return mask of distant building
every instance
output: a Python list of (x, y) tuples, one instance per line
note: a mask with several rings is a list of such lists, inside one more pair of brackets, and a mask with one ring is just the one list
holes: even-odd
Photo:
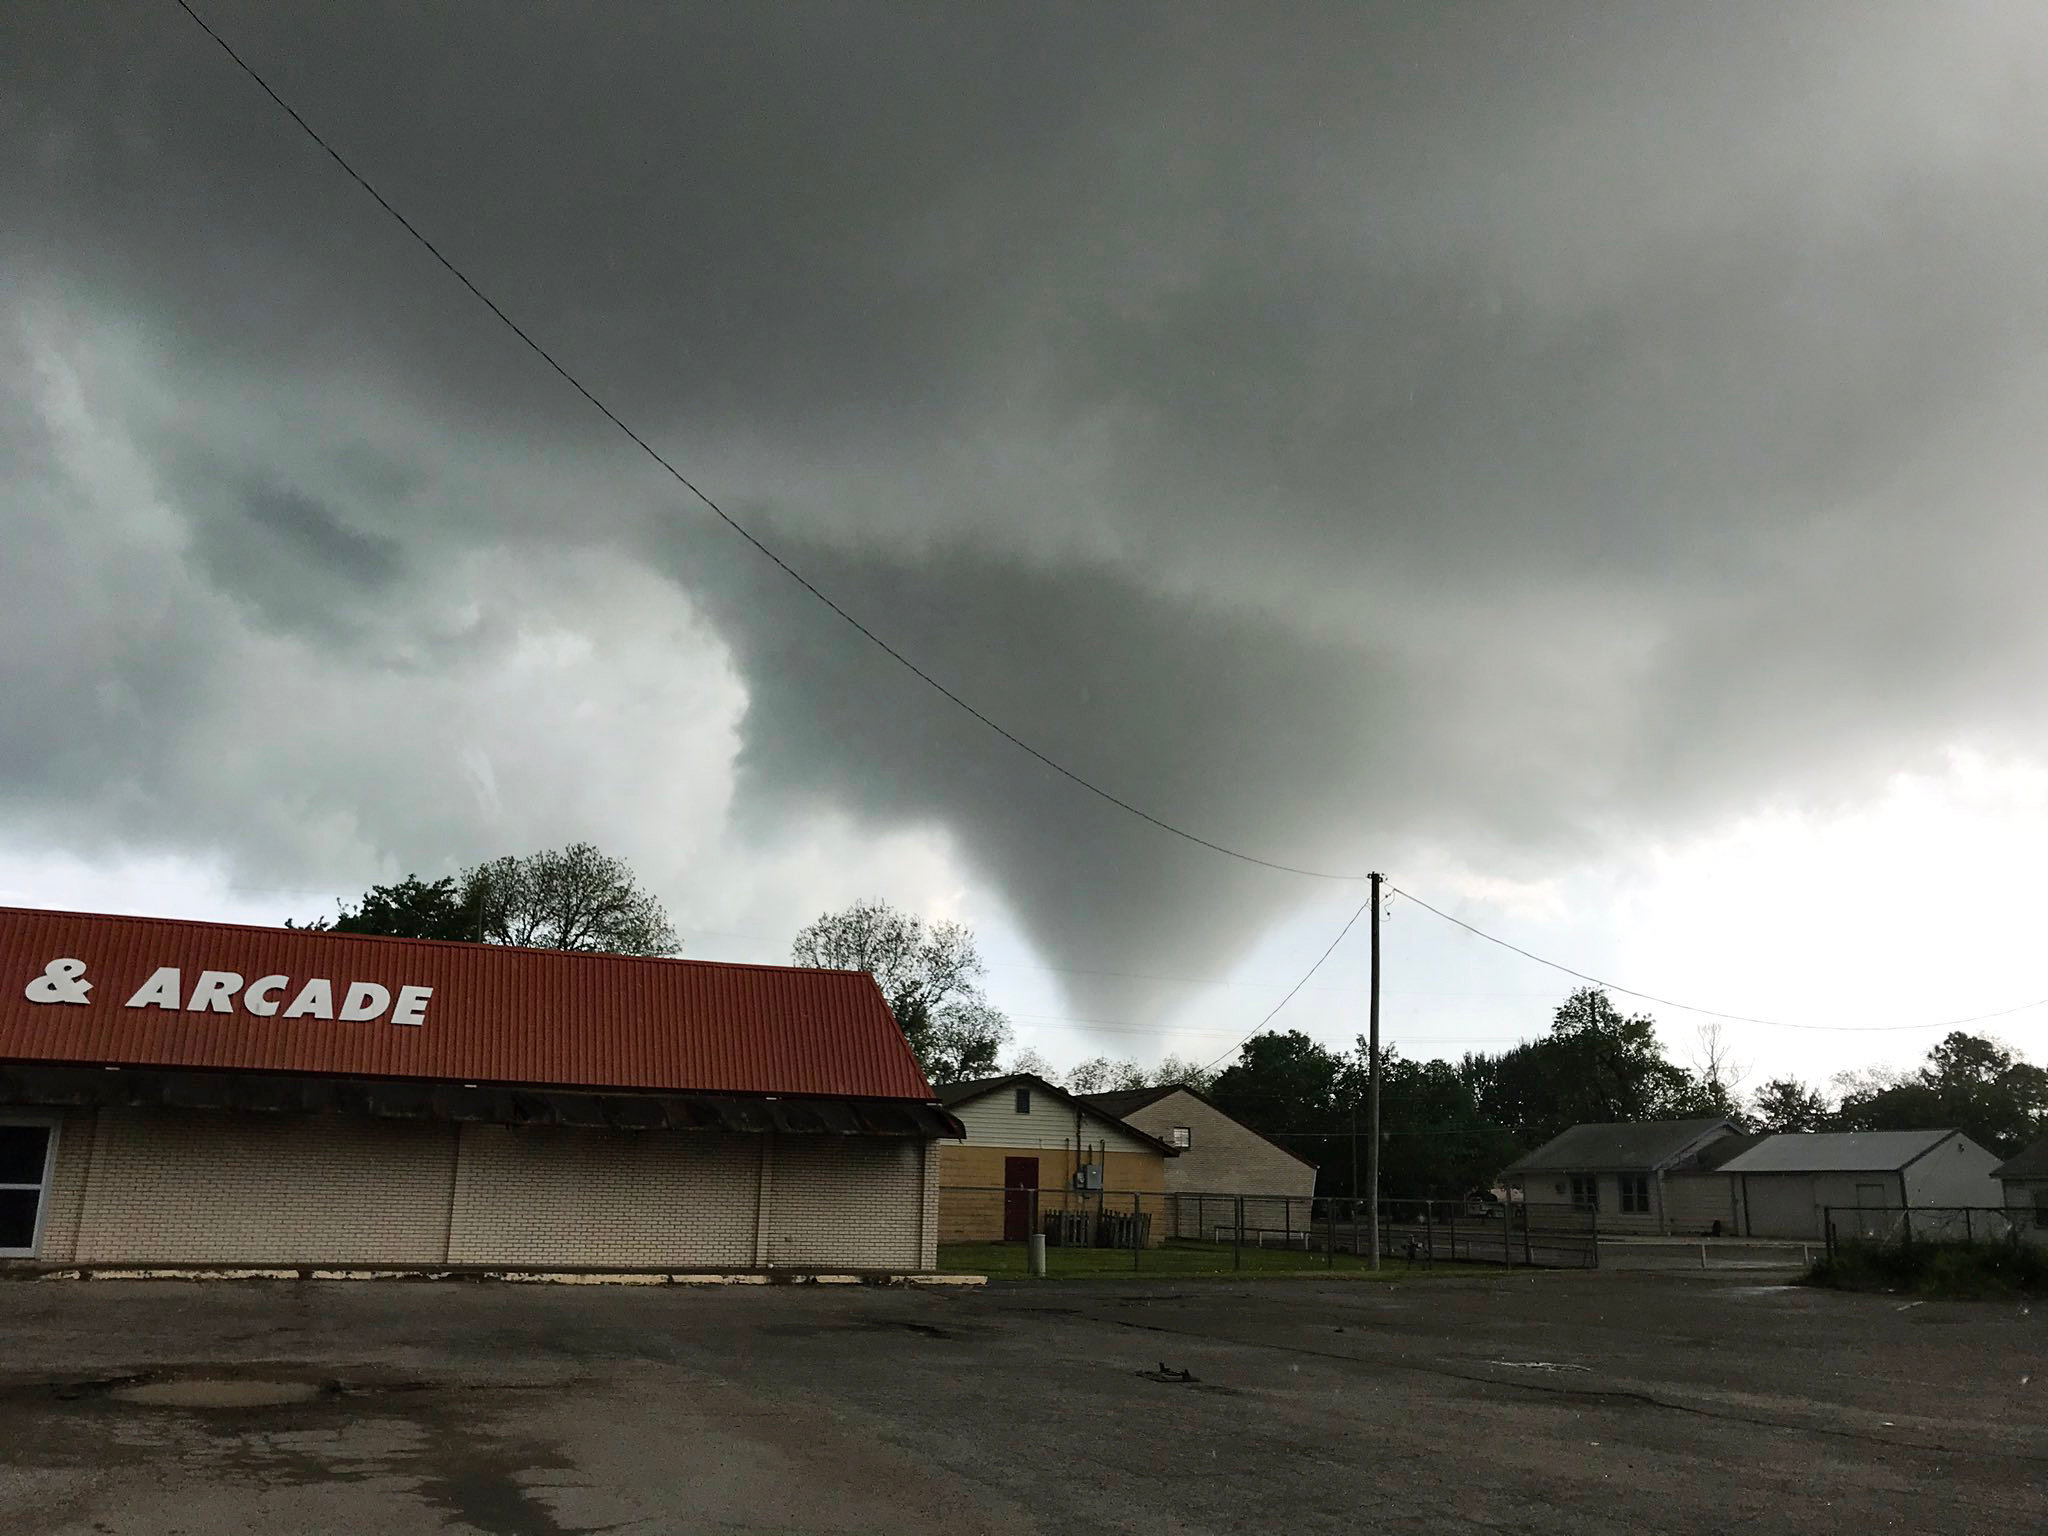
[(2008, 1211), (2023, 1212), (2028, 1235), (2037, 1239), (2048, 1238), (2048, 1138), (2044, 1138), (1993, 1171), (2001, 1182), (2004, 1196), (2003, 1203)]
[(1719, 1173), (1730, 1179), (1743, 1236), (1818, 1239), (1826, 1237), (1825, 1210), (1883, 1212), (1908, 1209), (2000, 1207), (2006, 1202), (1996, 1175), (1999, 1159), (1956, 1129), (1823, 1133), (1773, 1134), (1722, 1164)]
[(1152, 1243), (1161, 1239), (1167, 1164), (1177, 1153), (1167, 1142), (1033, 1074), (1012, 1074), (996, 1078), (939, 1085), (938, 1096), (964, 1129), (964, 1140), (940, 1147), (939, 1235), (944, 1242), (1022, 1241), (1052, 1213), (1072, 1211), (1084, 1216), (1129, 1212), (1146, 1217)]
[(1236, 1222), (1235, 1197), (1246, 1197), (1243, 1221), (1247, 1230), (1306, 1230), (1317, 1177), (1317, 1166), (1221, 1110), (1203, 1095), (1181, 1084), (1083, 1096), (1090, 1105), (1170, 1145), (1178, 1154), (1164, 1165), (1165, 1189), (1172, 1199), (1173, 1237), (1210, 1237), (1219, 1224)]
[[(1657, 1234), (1673, 1231), (1674, 1195), (1681, 1196), (1687, 1221), (1701, 1204), (1702, 1190), (1689, 1181), (1699, 1154), (1716, 1142), (1738, 1135), (1735, 1124), (1722, 1117), (1689, 1120), (1577, 1125), (1510, 1165), (1501, 1175), (1511, 1194), (1531, 1207), (1562, 1206), (1591, 1219), (1600, 1232)], [(1674, 1174), (1681, 1176), (1677, 1190), (1666, 1188)]]
[(1741, 1232), (1741, 1214), (1734, 1182), (1724, 1171), (1727, 1162), (1767, 1139), (1766, 1133), (1741, 1133), (1714, 1138), (1664, 1172), (1665, 1232), (1672, 1235), (1731, 1236)]

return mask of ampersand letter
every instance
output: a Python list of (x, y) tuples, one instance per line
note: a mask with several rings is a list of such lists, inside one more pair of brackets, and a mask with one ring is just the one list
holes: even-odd
[(24, 992), (29, 1001), (43, 1004), (58, 1003), (87, 1005), (92, 983), (83, 979), (86, 968), (85, 962), (75, 958), (59, 958), (50, 962), (41, 976), (29, 982)]

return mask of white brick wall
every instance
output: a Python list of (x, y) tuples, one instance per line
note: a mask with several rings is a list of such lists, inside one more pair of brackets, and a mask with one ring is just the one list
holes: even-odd
[(463, 1130), (448, 1262), (515, 1267), (567, 1267), (583, 1265), (753, 1267), (759, 1137), (469, 1125)]
[(100, 1111), (74, 1258), (78, 1262), (390, 1264), (419, 1262), (438, 1256), (444, 1244), (456, 1127), (443, 1123), (356, 1120), (339, 1116), (237, 1115), (216, 1112), (113, 1110)]
[(769, 1204), (767, 1262), (774, 1266), (828, 1265), (852, 1268), (905, 1269), (923, 1266), (916, 1217), (926, 1203), (924, 1143), (906, 1140), (808, 1137), (776, 1139), (773, 1187)]
[(46, 1262), (70, 1262), (75, 1252), (95, 1134), (95, 1114), (94, 1110), (64, 1110), (59, 1128), (51, 1184), (48, 1192), (40, 1257)]
[(448, 1263), (514, 1267), (835, 1268), (929, 1269), (936, 1265), (938, 1144), (893, 1138), (795, 1137), (474, 1126), (341, 1117), (111, 1109), (66, 1112), (60, 1132), (39, 1263), (432, 1266)]

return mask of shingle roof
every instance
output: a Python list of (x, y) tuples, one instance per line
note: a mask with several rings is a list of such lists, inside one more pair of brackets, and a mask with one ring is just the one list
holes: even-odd
[(1084, 1101), (1118, 1118), (1137, 1112), (1182, 1089), (1182, 1084), (1167, 1084), (1138, 1089), (1080, 1095)]
[(1726, 1119), (1707, 1118), (1675, 1121), (1576, 1125), (1508, 1167), (1506, 1174), (1553, 1170), (1654, 1169), (1668, 1165), (1717, 1128), (1731, 1125)]
[(1768, 1136), (1756, 1146), (1723, 1164), (1720, 1171), (1731, 1174), (1802, 1172), (1886, 1172), (1898, 1170), (1956, 1132), (1952, 1129), (1821, 1133), (1782, 1133)]
[[(931, 1090), (876, 983), (865, 973), (616, 956), (0, 907), (0, 1061), (306, 1073), (372, 1078), (640, 1091), (801, 1095), (930, 1101)], [(135, 998), (164, 967), (179, 972), (170, 1006), (136, 1005)], [(328, 982), (325, 1003), (290, 1017), (306, 981)], [(431, 989), (418, 1023), (403, 1022), (407, 989)], [(215, 1009), (193, 996), (205, 971), (224, 978), (215, 984)], [(82, 1001), (36, 1000), (51, 978)], [(350, 989), (361, 984), (364, 1016), (345, 1020)]]
[(1685, 1171), (1711, 1172), (1721, 1170), (1729, 1161), (1765, 1140), (1770, 1133), (1740, 1133), (1715, 1139), (1681, 1162), (1678, 1166)]
[(1173, 1094), (1183, 1092), (1207, 1106), (1210, 1110), (1253, 1134), (1308, 1168), (1318, 1168), (1317, 1164), (1222, 1109), (1205, 1095), (1189, 1085), (1176, 1083), (1141, 1089), (1083, 1095), (1084, 1101), (1121, 1120)]
[(2030, 1146), (2013, 1158), (1994, 1170), (1993, 1176), (2002, 1179), (2048, 1179), (2048, 1137)]

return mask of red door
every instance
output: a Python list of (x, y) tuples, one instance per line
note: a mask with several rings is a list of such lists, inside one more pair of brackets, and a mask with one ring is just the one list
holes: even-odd
[(1004, 1164), (1004, 1241), (1024, 1241), (1030, 1234), (1033, 1214), (1034, 1194), (1038, 1187), (1038, 1159), (1034, 1157), (1007, 1157)]

